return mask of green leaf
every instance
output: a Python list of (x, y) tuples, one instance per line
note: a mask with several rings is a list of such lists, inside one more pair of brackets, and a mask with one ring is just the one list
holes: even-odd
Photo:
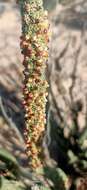
[(73, 164), (77, 162), (78, 161), (78, 157), (70, 150), (69, 149), (67, 154), (69, 159), (69, 164)]
[(49, 188), (42, 186), (41, 185), (40, 190), (51, 190)]
[(19, 167), (18, 164), (18, 163), (15, 157), (6, 150), (2, 148), (0, 148), (0, 159), (1, 161), (6, 162), (7, 166), (8, 165), (10, 164), (11, 166), (11, 164), (15, 166), (15, 167)]
[(6, 172), (4, 171), (8, 170), (11, 178), (18, 177), (20, 173), (20, 170), (19, 165), (15, 157), (6, 150), (1, 148), (0, 149), (0, 159), (1, 163), (0, 161), (0, 167), (1, 171), (2, 171)]
[(47, 167), (45, 168), (44, 169), (44, 174), (46, 178), (47, 180), (47, 178), (51, 180), (52, 181), (54, 185), (54, 189), (58, 189), (59, 187), (59, 190), (66, 190), (69, 188), (67, 187), (68, 177), (67, 176), (62, 169), (58, 168), (53, 168)]
[(2, 177), (0, 177), (0, 190), (25, 190), (25, 186), (19, 181), (7, 180), (6, 178)]
[(37, 185), (33, 185), (31, 188), (31, 190), (50, 190), (50, 188), (40, 185), (36, 184)]

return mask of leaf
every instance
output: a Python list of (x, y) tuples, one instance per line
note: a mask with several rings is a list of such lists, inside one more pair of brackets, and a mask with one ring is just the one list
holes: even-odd
[(19, 181), (8, 180), (3, 177), (0, 177), (0, 190), (25, 190), (25, 186)]
[(1, 161), (6, 162), (7, 166), (8, 165), (10, 164), (11, 166), (11, 164), (18, 168), (18, 166), (19, 168), (18, 163), (15, 157), (13, 156), (11, 155), (13, 154), (11, 154), (6, 150), (2, 148), (0, 148), (0, 159)]
[(0, 160), (0, 171), (2, 171), (6, 169), (6, 164)]
[(39, 189), (42, 190), (51, 190), (48, 188), (43, 186)]
[(68, 184), (67, 186), (68, 182), (68, 177), (67, 176), (62, 169), (58, 168), (54, 168), (46, 167), (45, 169), (44, 167), (44, 172), (46, 179), (48, 178), (49, 179), (53, 182), (54, 186), (54, 189), (58, 189), (59, 187), (59, 190), (67, 190), (68, 188)]
[(78, 161), (78, 157), (70, 150), (69, 149), (67, 154), (69, 159), (69, 164), (73, 164), (77, 162)]
[(31, 186), (31, 190), (50, 190), (48, 187), (40, 186), (36, 184), (36, 186), (35, 184), (32, 188)]
[(18, 163), (15, 157), (6, 150), (2, 148), (0, 148), (0, 159), (1, 163), (0, 161), (1, 165), (0, 163), (1, 172), (2, 171), (6, 172), (4, 171), (8, 170), (9, 176), (9, 177), (14, 178), (19, 176), (20, 172), (19, 164)]

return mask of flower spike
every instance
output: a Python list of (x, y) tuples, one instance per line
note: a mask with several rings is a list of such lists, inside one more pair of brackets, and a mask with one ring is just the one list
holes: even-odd
[(41, 146), (44, 133), (45, 130), (46, 118), (45, 110), (47, 93), (48, 84), (45, 78), (45, 72), (46, 62), (48, 58), (48, 53), (49, 31), (49, 27), (48, 20), (47, 11), (44, 11), (42, 0), (21, 0), (22, 25), (22, 34), (20, 42), (21, 50), (22, 53), (24, 58), (23, 62), (24, 68), (23, 75), (24, 73), (24, 81), (23, 94), (24, 98), (23, 103), (25, 110), (25, 133), (24, 131), (26, 146), (26, 151), (29, 158), (29, 162), (30, 166), (32, 169), (36, 169), (37, 167), (41, 166), (42, 162), (42, 146)]

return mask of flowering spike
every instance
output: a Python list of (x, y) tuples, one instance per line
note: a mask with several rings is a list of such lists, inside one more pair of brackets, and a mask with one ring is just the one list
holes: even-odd
[(29, 162), (31, 169), (35, 169), (42, 164), (41, 156), (42, 158), (42, 152), (41, 145), (44, 133), (46, 120), (45, 117), (45, 110), (47, 91), (48, 84), (46, 80), (45, 79), (45, 71), (46, 63), (48, 56), (48, 49), (47, 45), (49, 41), (49, 31), (48, 33), (49, 26), (48, 22), (47, 13), (43, 8), (42, 0), (21, 0), (22, 25), (22, 33), (21, 40), (20, 44), (22, 52), (24, 56), (23, 64), (24, 66), (24, 81), (23, 94), (24, 96), (23, 105), (25, 109), (26, 114), (25, 115), (25, 127), (26, 129), (24, 133), (25, 135), (26, 147), (26, 151), (29, 157)]

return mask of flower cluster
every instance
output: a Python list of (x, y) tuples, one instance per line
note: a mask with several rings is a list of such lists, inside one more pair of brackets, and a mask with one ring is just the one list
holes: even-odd
[(45, 79), (45, 72), (46, 62), (48, 58), (48, 47), (47, 45), (49, 41), (49, 27), (47, 15), (47, 11), (44, 11), (43, 7), (42, 0), (25, 0), (21, 2), (22, 22), (22, 33), (20, 45), (21, 47), (22, 53), (24, 56), (23, 64), (24, 66), (24, 81), (23, 94), (24, 98), (23, 103), (25, 110), (25, 126), (26, 124), (24, 135), (25, 135), (26, 147), (26, 151), (29, 158), (29, 162), (32, 169), (36, 168), (40, 166), (42, 162), (41, 160), (42, 154), (42, 150), (41, 145), (44, 133), (46, 121), (45, 108), (46, 104), (47, 90), (48, 84), (46, 80)]

